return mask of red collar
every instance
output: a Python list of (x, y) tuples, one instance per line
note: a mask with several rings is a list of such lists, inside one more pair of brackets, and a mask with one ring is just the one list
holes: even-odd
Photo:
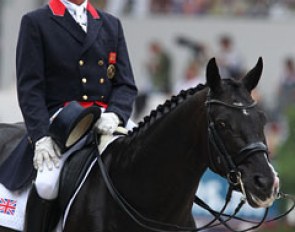
[[(49, 5), (50, 8), (54, 15), (59, 16), (64, 16), (66, 9), (66, 8), (63, 3), (59, 0), (50, 0)], [(94, 7), (88, 1), (87, 8), (88, 12), (90, 12), (90, 13), (94, 19), (99, 19), (100, 17), (98, 13)]]

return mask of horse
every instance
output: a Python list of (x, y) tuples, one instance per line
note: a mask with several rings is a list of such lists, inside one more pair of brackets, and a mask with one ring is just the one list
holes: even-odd
[[(200, 180), (203, 174), (208, 168), (228, 180), (229, 184), (237, 191), (241, 191), (251, 206), (255, 208), (260, 207), (266, 208), (272, 205), (279, 192), (279, 178), (269, 160), (264, 130), (266, 122), (266, 117), (251, 96), (251, 92), (257, 85), (262, 74), (263, 64), (262, 58), (259, 58), (257, 64), (241, 80), (227, 79), (221, 77), (214, 57), (207, 63), (206, 76), (206, 84), (182, 91), (177, 95), (160, 105), (141, 121), (128, 135), (120, 137), (110, 144), (99, 158), (100, 162), (95, 162), (83, 184), (77, 193), (66, 218), (63, 230), (65, 232), (91, 231), (100, 232), (117, 232), (121, 231), (138, 232), (165, 231), (195, 231), (196, 224), (192, 214), (192, 208)], [(98, 155), (96, 143), (90, 143), (92, 154)]]
[[(123, 198), (138, 212), (146, 218), (183, 227), (194, 227), (195, 223), (192, 214), (192, 207), (195, 193), (202, 175), (208, 167), (226, 179), (233, 165), (241, 173), (242, 186), (238, 186), (237, 190), (245, 193), (248, 203), (254, 207), (268, 207), (273, 203), (279, 190), (279, 181), (276, 173), (268, 160), (266, 143), (263, 129), (266, 122), (265, 116), (256, 105), (251, 96), (251, 92), (257, 85), (262, 73), (263, 63), (261, 57), (254, 68), (241, 80), (221, 79), (215, 59), (209, 61), (206, 74), (207, 82), (206, 86), (183, 91), (161, 105), (140, 123), (128, 136), (118, 139), (107, 148), (102, 157), (113, 185)], [(83, 186), (77, 195), (70, 211), (64, 228), (64, 232), (87, 231), (135, 231), (146, 232), (154, 230), (135, 222), (117, 203), (111, 196), (102, 178), (102, 174), (96, 164), (91, 171)], [(214, 138), (219, 140), (217, 147), (224, 147), (228, 155), (224, 158), (215, 148)], [(225, 158), (232, 160), (233, 164), (229, 165)], [(211, 134), (217, 134), (213, 139)], [(170, 230), (162, 228), (163, 232)]]
[(0, 136), (0, 164), (4, 162), (8, 157), (11, 153), (15, 147), (21, 140), (26, 132), (24, 123), (20, 122), (17, 123), (10, 124), (6, 123), (0, 123), (0, 131), (3, 131)]

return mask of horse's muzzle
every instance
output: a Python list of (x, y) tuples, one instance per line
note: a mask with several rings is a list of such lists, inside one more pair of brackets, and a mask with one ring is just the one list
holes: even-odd
[(266, 199), (262, 199), (253, 193), (248, 192), (247, 194), (246, 192), (247, 198), (247, 200), (250, 205), (255, 208), (267, 208), (271, 206), (276, 199), (278, 199), (280, 190), (280, 181), (277, 175), (275, 173), (273, 184), (271, 191), (271, 192), (267, 198)]

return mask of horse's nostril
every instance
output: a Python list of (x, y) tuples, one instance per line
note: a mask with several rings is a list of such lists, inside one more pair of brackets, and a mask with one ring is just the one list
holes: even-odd
[(268, 178), (263, 176), (257, 175), (255, 176), (254, 177), (254, 182), (256, 185), (257, 186), (262, 189), (267, 189), (272, 187), (272, 180), (271, 180)]

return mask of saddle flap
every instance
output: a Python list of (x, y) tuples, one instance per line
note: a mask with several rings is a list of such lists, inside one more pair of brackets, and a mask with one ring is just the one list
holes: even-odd
[(95, 158), (98, 152), (93, 152), (96, 147), (94, 144), (90, 144), (82, 149), (70, 156), (65, 163), (61, 173), (60, 179), (59, 198), (59, 203), (61, 212), (64, 212), (70, 200), (83, 179), (89, 167)]

